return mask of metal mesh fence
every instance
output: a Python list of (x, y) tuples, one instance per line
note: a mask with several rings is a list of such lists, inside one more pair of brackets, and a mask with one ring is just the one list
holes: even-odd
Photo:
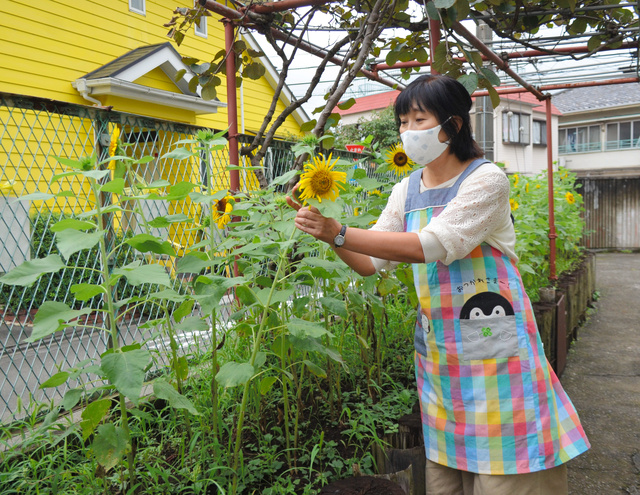
[[(0, 184), (12, 185), (12, 191), (0, 194), (0, 275), (25, 261), (44, 257), (57, 251), (51, 226), (60, 220), (92, 209), (90, 186), (77, 176), (63, 178), (50, 184), (51, 178), (65, 170), (55, 157), (78, 160), (85, 157), (107, 158), (112, 133), (117, 126), (126, 155), (136, 158), (151, 156), (153, 161), (135, 166), (134, 172), (148, 184), (164, 178), (173, 184), (184, 181), (200, 184), (208, 173), (216, 189), (228, 189), (229, 181), (224, 153), (215, 154), (208, 170), (205, 160), (197, 155), (186, 160), (163, 159), (163, 155), (172, 150), (179, 141), (193, 139), (202, 128), (101, 109), (9, 94), (0, 93)], [(84, 319), (74, 326), (33, 343), (27, 342), (33, 330), (33, 315), (44, 300), (62, 302), (75, 309), (81, 309), (90, 303), (76, 299), (69, 289), (75, 283), (100, 283), (97, 272), (100, 262), (96, 250), (84, 250), (73, 255), (66, 264), (70, 267), (57, 273), (44, 275), (30, 287), (0, 285), (0, 425), (31, 413), (40, 403), (60, 400), (73, 382), (57, 388), (40, 389), (40, 385), (60, 369), (68, 369), (100, 356), (108, 347), (108, 337), (100, 321)], [(134, 260), (141, 255), (122, 242), (128, 237), (142, 232), (141, 214), (148, 220), (158, 216), (181, 213), (197, 220), (204, 212), (193, 202), (145, 201), (141, 211), (112, 216), (106, 227), (111, 248), (116, 248), (115, 260), (118, 267)], [(143, 323), (160, 315), (158, 307), (147, 301), (118, 324), (122, 343), (143, 342), (150, 349), (157, 351), (156, 368), (167, 365), (168, 342), (159, 336), (153, 336)], [(290, 169), (294, 159), (290, 142), (275, 142), (262, 161), (268, 182)], [(197, 242), (197, 230), (170, 226), (154, 228), (150, 233), (168, 240), (175, 246), (187, 246)], [(191, 332), (177, 335), (182, 354), (208, 345), (210, 332)], [(47, 201), (20, 200), (20, 196), (40, 190), (52, 192), (69, 191), (65, 196)], [(124, 279), (116, 288), (120, 298), (144, 294), (145, 288), (129, 286)], [(250, 172), (240, 176), (241, 188), (249, 189), (257, 185)], [(175, 290), (180, 291), (184, 283), (178, 276), (171, 275)], [(160, 261), (173, 274), (173, 258), (167, 257)], [(357, 154), (345, 152), (345, 157), (356, 159)], [(239, 141), (249, 143), (250, 137), (244, 136)]]

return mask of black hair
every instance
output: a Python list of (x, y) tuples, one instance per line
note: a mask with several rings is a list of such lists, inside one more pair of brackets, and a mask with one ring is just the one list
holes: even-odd
[[(416, 108), (423, 111), (428, 111), (435, 115), (447, 136), (450, 144), (450, 151), (461, 161), (484, 156), (484, 152), (473, 138), (469, 113), (472, 105), (471, 97), (464, 86), (456, 80), (448, 76), (442, 75), (423, 75), (411, 83), (398, 95), (394, 107), (397, 125), (400, 126), (400, 117), (409, 113), (411, 109)], [(451, 117), (459, 117), (461, 124), (459, 130), (456, 122)]]

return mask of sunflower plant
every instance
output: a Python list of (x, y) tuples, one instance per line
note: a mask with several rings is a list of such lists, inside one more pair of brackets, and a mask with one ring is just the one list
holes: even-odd
[[(185, 375), (185, 359), (176, 355), (177, 345), (173, 329), (181, 310), (171, 311), (172, 304), (184, 302), (185, 298), (172, 289), (172, 281), (164, 266), (154, 262), (154, 255), (177, 256), (170, 242), (145, 233), (125, 238), (123, 242), (145, 256), (123, 266), (117, 266), (117, 253), (123, 245), (112, 246), (109, 217), (136, 212), (141, 208), (128, 209), (125, 205), (145, 199), (154, 199), (154, 193), (140, 194), (138, 199), (125, 196), (125, 182), (123, 177), (110, 178), (109, 165), (117, 154), (98, 162), (95, 156), (76, 160), (58, 157), (57, 161), (66, 170), (53, 176), (51, 183), (77, 180), (90, 185), (83, 213), (74, 218), (64, 218), (51, 227), (56, 236), (57, 253), (23, 263), (2, 277), (0, 282), (7, 285), (29, 286), (45, 274), (56, 273), (66, 268), (98, 274), (96, 283), (75, 283), (69, 289), (76, 299), (87, 304), (81, 309), (75, 309), (63, 302), (44, 301), (34, 317), (33, 331), (27, 341), (35, 343), (69, 327), (82, 328), (103, 332), (111, 347), (94, 361), (84, 362), (77, 368), (59, 371), (42, 384), (42, 388), (58, 387), (85, 374), (90, 377), (79, 386), (69, 389), (58, 407), (49, 414), (53, 419), (60, 410), (70, 410), (82, 404), (84, 395), (96, 394), (101, 397), (83, 407), (80, 426), (84, 440), (92, 438), (91, 453), (105, 473), (121, 465), (123, 471), (127, 465), (130, 486), (134, 486), (137, 467), (133, 442), (130, 433), (130, 415), (138, 414), (143, 401), (142, 392), (148, 368), (153, 360), (152, 353), (138, 342), (125, 345), (120, 334), (119, 324), (127, 312), (148, 301), (161, 309), (154, 325), (166, 331), (173, 350), (170, 359), (177, 385), (162, 378), (153, 380), (154, 394), (167, 400), (172, 406), (198, 414), (191, 401), (182, 395), (182, 379)], [(73, 254), (94, 249), (99, 253), (97, 269), (70, 265)], [(133, 286), (147, 285), (150, 289), (145, 295), (120, 298), (116, 287), (121, 278)], [(70, 189), (57, 192), (39, 192), (27, 195), (23, 199), (38, 201), (67, 197), (74, 192)], [(173, 186), (166, 200), (182, 201), (193, 187), (188, 183)], [(127, 169), (140, 162), (123, 155), (116, 158)], [(119, 407), (118, 414), (109, 414), (113, 404), (109, 394), (114, 394)], [(78, 319), (87, 315), (96, 316), (82, 324)], [(169, 224), (181, 219), (174, 217), (161, 219)], [(132, 403), (135, 407), (130, 410), (126, 402)], [(100, 379), (95, 385), (95, 376)]]
[[(516, 253), (519, 258), (518, 266), (528, 293), (533, 301), (537, 301), (539, 297), (538, 292), (540, 288), (549, 285), (549, 227), (547, 174), (544, 172), (536, 176), (527, 176), (516, 174), (510, 175), (511, 187), (510, 207), (515, 221), (516, 237)], [(553, 176), (554, 186), (554, 212), (557, 237), (556, 242), (556, 272), (558, 276), (572, 269), (581, 259), (583, 252), (581, 243), (585, 227), (582, 196), (577, 192), (576, 175), (561, 167)]]

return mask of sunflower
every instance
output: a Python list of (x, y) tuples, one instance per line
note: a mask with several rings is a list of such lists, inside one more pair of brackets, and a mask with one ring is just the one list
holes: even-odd
[(575, 200), (574, 196), (571, 192), (567, 192), (565, 196), (566, 201), (570, 204), (574, 204), (576, 200)]
[(400, 176), (409, 173), (415, 165), (413, 161), (406, 154), (403, 147), (400, 143), (397, 143), (388, 150), (386, 162), (388, 163), (390, 169)]
[[(109, 147), (109, 156), (116, 156), (120, 143), (119, 141), (120, 131), (119, 127), (116, 126), (113, 131), (111, 138), (111, 141)], [(116, 161), (112, 159), (109, 163), (108, 168), (110, 170), (115, 170), (116, 166)]]
[(525, 193), (529, 193), (529, 184), (528, 181), (525, 185)]
[(513, 185), (515, 187), (517, 187), (519, 180), (519, 176), (518, 174), (514, 174), (513, 177), (514, 180)]
[(515, 199), (511, 198), (509, 201), (510, 203), (510, 207), (512, 211), (514, 211), (518, 209), (519, 205)]
[(314, 157), (312, 163), (306, 163), (304, 166), (304, 172), (301, 176), (300, 185), (301, 194), (298, 198), (306, 203), (307, 199), (314, 198), (321, 202), (323, 198), (334, 202), (339, 194), (339, 188), (343, 188), (346, 181), (346, 173), (333, 170), (337, 159), (331, 164), (331, 153), (327, 159), (322, 155)]
[(231, 218), (230, 214), (233, 210), (233, 206), (235, 203), (235, 199), (230, 195), (226, 195), (225, 197), (216, 202), (215, 208), (213, 211), (213, 220), (217, 225), (219, 229), (224, 229), (226, 225), (230, 222)]
[(0, 193), (4, 194), (9, 193), (13, 191), (13, 184), (9, 182), (0, 182)]

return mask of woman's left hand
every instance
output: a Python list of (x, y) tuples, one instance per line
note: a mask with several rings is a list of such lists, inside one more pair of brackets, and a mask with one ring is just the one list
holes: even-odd
[[(339, 232), (341, 228), (341, 224), (332, 218), (324, 217), (317, 208), (310, 206), (304, 206), (295, 200), (294, 195), (285, 197), (290, 207), (298, 211), (295, 220), (295, 226), (302, 231), (320, 240), (328, 243), (332, 245), (335, 237)], [(292, 191), (295, 195), (297, 185)]]

